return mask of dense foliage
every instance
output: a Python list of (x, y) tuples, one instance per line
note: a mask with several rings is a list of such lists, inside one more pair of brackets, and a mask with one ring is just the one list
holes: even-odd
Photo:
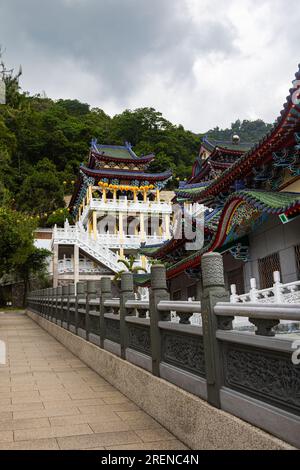
[[(64, 197), (72, 192), (80, 163), (87, 158), (90, 140), (95, 137), (102, 143), (123, 145), (125, 141), (131, 142), (137, 154), (155, 153), (156, 157), (150, 168), (154, 171), (162, 171), (172, 168), (175, 176), (169, 187), (174, 187), (180, 179), (187, 178), (191, 173), (191, 169), (199, 148), (201, 135), (186, 130), (180, 125), (176, 126), (165, 119), (161, 113), (151, 108), (142, 108), (134, 110), (126, 110), (122, 113), (111, 118), (100, 108), (92, 108), (87, 104), (74, 100), (59, 100), (55, 101), (43, 96), (31, 96), (21, 91), (18, 84), (19, 73), (16, 77), (11, 74), (5, 77), (7, 92), (7, 105), (0, 105), (0, 204), (8, 205), (23, 212), (40, 217), (40, 225), (50, 225), (55, 221), (60, 222), (67, 213), (61, 210), (64, 206)], [(238, 133), (243, 141), (256, 141), (270, 129), (263, 121), (236, 121), (229, 129), (221, 130), (217, 127), (206, 134), (212, 138), (230, 140), (233, 133)]]
[(230, 129), (220, 129), (217, 127), (211, 130), (207, 133), (208, 137), (219, 140), (230, 141), (233, 135), (236, 134), (240, 136), (241, 142), (248, 142), (255, 143), (260, 139), (271, 129), (272, 125), (270, 124), (265, 124), (265, 122), (259, 119), (254, 121), (244, 120), (242, 121), (238, 120), (232, 124)]
[(48, 259), (51, 254), (48, 250), (43, 249), (39, 249), (34, 246), (33, 232), (37, 225), (38, 221), (35, 217), (26, 215), (6, 207), (0, 207), (0, 231), (1, 235), (0, 240), (0, 276), (2, 283), (6, 280), (15, 279), (23, 281), (24, 285), (24, 302), (25, 300), (30, 278), (37, 276), (44, 276), (48, 262)]

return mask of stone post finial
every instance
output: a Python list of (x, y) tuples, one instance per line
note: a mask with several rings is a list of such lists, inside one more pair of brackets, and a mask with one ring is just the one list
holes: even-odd
[(134, 287), (133, 280), (133, 274), (129, 272), (126, 272), (121, 275), (121, 288), (122, 292), (132, 292)]
[(66, 285), (62, 287), (62, 293), (64, 296), (68, 295), (69, 288), (68, 285)]
[(111, 279), (108, 277), (103, 277), (101, 280), (101, 293), (110, 293), (111, 291)]
[(78, 282), (77, 285), (77, 294), (84, 294), (85, 292), (85, 283), (83, 282)]
[(156, 264), (158, 265), (153, 265), (151, 268), (151, 288), (154, 289), (165, 289), (167, 288), (166, 277), (166, 270), (164, 265), (162, 265)]
[(224, 280), (224, 276), (223, 259), (221, 254), (213, 252), (203, 254), (201, 262), (203, 281), (203, 288), (207, 287), (220, 286), (224, 287), (225, 283)]
[(75, 295), (75, 285), (73, 284), (69, 284), (69, 295)]
[(97, 288), (96, 281), (90, 280), (88, 281), (87, 282), (87, 293), (90, 294), (96, 294), (97, 290)]

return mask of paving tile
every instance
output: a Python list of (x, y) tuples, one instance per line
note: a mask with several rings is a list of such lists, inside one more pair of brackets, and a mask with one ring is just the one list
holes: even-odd
[(13, 406), (15, 404), (38, 403), (43, 401), (43, 400), (40, 396), (36, 396), (34, 395), (32, 396), (28, 396), (20, 397), (16, 398), (12, 397), (12, 402)]
[(48, 418), (31, 418), (33, 417), (26, 419), (12, 419), (4, 421), (1, 422), (1, 430), (5, 431), (9, 431), (27, 429), (37, 428), (44, 427), (50, 427), (50, 423)]
[(25, 315), (18, 317), (12, 315), (4, 329), (2, 317), (0, 315), (0, 337), (4, 338), (8, 345), (8, 360), (6, 365), (0, 368), (0, 449), (46, 449), (52, 450), (63, 449), (73, 449), (101, 450), (105, 448), (128, 449), (174, 449), (183, 445), (178, 441), (159, 424), (104, 379), (92, 370)]
[(104, 403), (109, 404), (115, 404), (130, 403), (130, 400), (126, 397), (122, 395), (123, 396), (110, 396), (104, 397), (102, 398), (104, 402)]
[(107, 446), (104, 448), (107, 450), (189, 450), (184, 444), (177, 440), (169, 440), (171, 441), (150, 442), (146, 443), (126, 444), (125, 445)]
[(27, 410), (31, 410), (44, 409), (43, 404), (42, 402), (34, 403), (29, 402), (31, 403), (26, 402), (28, 403), (16, 403), (3, 407), (3, 410), (1, 406), (0, 407), (0, 412), (3, 411), (10, 411), (14, 412), (15, 411)]
[(70, 407), (72, 408), (49, 408), (45, 409), (45, 408), (37, 410), (23, 411), (19, 411), (13, 412), (13, 418), (16, 419), (39, 418), (47, 417), (48, 418), (59, 416), (71, 416), (80, 414), (80, 413), (79, 409), (75, 407)]
[(61, 426), (53, 426), (44, 428), (20, 430), (14, 431), (14, 437), (15, 441), (26, 440), (32, 440), (37, 439), (59, 437), (84, 435), (93, 434), (92, 429), (86, 424), (77, 424), (79, 425)]
[[(1, 422), (9, 419), (12, 419), (13, 415), (13, 413), (8, 411), (2, 411), (4, 412), (0, 412), (0, 420)], [(0, 423), (0, 427), (1, 429), (1, 425)]]
[(106, 406), (104, 402), (101, 398), (88, 398), (86, 399), (76, 399), (72, 400), (72, 404), (79, 407), (90, 406)]
[(121, 419), (126, 420), (134, 420), (151, 418), (146, 413), (140, 410), (136, 410), (138, 411), (123, 411), (117, 412)]
[(59, 450), (59, 448), (56, 438), (51, 438), (53, 439), (42, 439), (25, 441), (11, 442), (4, 444), (5, 443), (0, 443), (0, 450)]
[(166, 440), (164, 441), (176, 439), (175, 438), (171, 433), (170, 433), (166, 430), (162, 428), (158, 429), (135, 430), (136, 434), (145, 442), (159, 441)]
[(9, 398), (2, 398), (0, 401), (0, 413), (1, 411), (5, 411), (7, 410), (7, 406), (10, 405), (11, 405), (11, 399)]
[(95, 420), (94, 422), (90, 421), (89, 424), (92, 429), (95, 433), (107, 433), (111, 432), (128, 431), (132, 431), (132, 430), (128, 424), (120, 420), (121, 421), (110, 421), (106, 422), (102, 419), (98, 421)]
[(105, 383), (97, 385), (92, 385), (90, 386), (93, 391), (112, 391), (110, 392), (115, 391), (114, 387), (109, 384)]
[(43, 400), (43, 404), (45, 409), (50, 408), (64, 409), (69, 408), (77, 408), (77, 406), (76, 402), (72, 401), (71, 399), (67, 400), (58, 400), (51, 399), (47, 400)]
[(65, 450), (78, 449), (87, 449), (99, 446), (119, 445), (132, 443), (137, 443), (141, 442), (140, 438), (133, 432), (123, 431), (125, 432), (119, 432), (103, 433), (95, 434), (84, 436), (75, 436), (62, 438), (58, 438), (57, 440), (60, 448)]
[(11, 431), (2, 431), (1, 429), (0, 434), (0, 442), (8, 442), (13, 441), (13, 432)]
[(85, 391), (78, 391), (74, 392), (70, 391), (69, 394), (70, 396), (73, 400), (78, 399), (82, 399), (93, 398), (95, 399), (103, 397), (103, 394), (108, 393), (113, 393), (111, 392), (103, 392)]
[(122, 429), (117, 430), (131, 430), (129, 425), (128, 425), (118, 417), (115, 413), (108, 411), (108, 412), (104, 410), (102, 414), (82, 414), (70, 416), (60, 417), (50, 417), (49, 419), (52, 426), (56, 426), (65, 425), (65, 426), (73, 424), (90, 424), (93, 430), (92, 423), (97, 423), (101, 422), (104, 426), (104, 431), (94, 431), (97, 432), (109, 432), (109, 430), (105, 428), (105, 426), (109, 427), (109, 424), (113, 424), (122, 426)]
[(44, 390), (40, 390), (40, 399), (41, 397), (43, 401), (56, 400), (69, 400), (70, 398), (70, 396), (66, 392), (55, 390), (48, 391)]

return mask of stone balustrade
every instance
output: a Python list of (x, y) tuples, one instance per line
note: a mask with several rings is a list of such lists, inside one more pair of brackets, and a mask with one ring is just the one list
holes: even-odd
[[(112, 298), (111, 278), (103, 277), (100, 282), (89, 281), (67, 286), (31, 292), (28, 298), (28, 308), (54, 323), (114, 354), (206, 400), (213, 406), (229, 412), (285, 440), (295, 446), (300, 447), (300, 335), (276, 335), (276, 328), (280, 319), (300, 322), (300, 303), (231, 303), (229, 294), (225, 289), (222, 257), (217, 253), (209, 253), (202, 256), (202, 268), (203, 290), (201, 301), (172, 301), (167, 288), (165, 268), (161, 265), (152, 265), (151, 270), (151, 286), (148, 299), (137, 299), (133, 276), (130, 272), (123, 273), (121, 280), (120, 298)], [(247, 317), (254, 326), (254, 332), (233, 331), (232, 323), (235, 317)], [(201, 325), (192, 324), (191, 317), (196, 314), (201, 315)], [(179, 322), (171, 321), (171, 312), (175, 312)]]
[(293, 303), (300, 302), (300, 280), (288, 283), (285, 284), (281, 283), (280, 275), (280, 271), (273, 271), (273, 279), (274, 281), (273, 286), (265, 289), (257, 289), (257, 284), (255, 278), (251, 278), (250, 283), (250, 291), (245, 294), (238, 295), (236, 289), (236, 285), (234, 284), (231, 285), (231, 290), (230, 303), (245, 303), (249, 302), (266, 303)]

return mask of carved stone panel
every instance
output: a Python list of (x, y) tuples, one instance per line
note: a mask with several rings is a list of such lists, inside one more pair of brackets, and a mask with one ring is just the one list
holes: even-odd
[(89, 318), (90, 326), (90, 332), (96, 335), (100, 335), (100, 321), (99, 316), (92, 315), (91, 314)]
[(119, 343), (120, 343), (120, 325), (119, 321), (106, 318), (105, 320), (106, 328), (106, 339), (108, 339), (114, 342)]
[(150, 332), (150, 328), (148, 327), (137, 325), (128, 324), (128, 346), (133, 349), (141, 352), (148, 355), (151, 355), (151, 347)]
[(224, 343), (223, 348), (224, 380), (225, 386), (249, 395), (261, 400), (296, 413), (300, 415), (300, 365), (294, 365), (292, 361), (292, 353), (285, 353)]
[(183, 369), (200, 376), (205, 377), (205, 364), (203, 340), (201, 336), (195, 336), (168, 331), (163, 331), (162, 336), (162, 360), (179, 368)]

